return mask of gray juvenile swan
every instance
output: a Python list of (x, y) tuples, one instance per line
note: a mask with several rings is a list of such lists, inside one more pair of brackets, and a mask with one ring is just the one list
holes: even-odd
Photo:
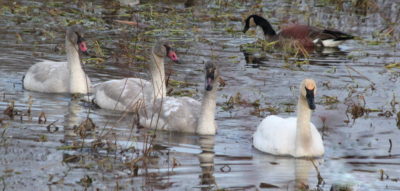
[(83, 37), (83, 29), (78, 25), (74, 25), (67, 28), (65, 41), (65, 45), (67, 57), (67, 62), (61, 62), (45, 61), (37, 63), (29, 68), (23, 80), (24, 89), (40, 92), (51, 93), (80, 93), (85, 94), (89, 92), (91, 84), (89, 79), (83, 70), (81, 64), (78, 50), (86, 54), (87, 49), (85, 41)]
[(300, 85), (300, 93), (297, 108), (297, 118), (293, 117), (289, 118), (283, 118), (273, 115), (266, 117), (259, 125), (253, 136), (253, 143), (254, 147), (261, 151), (275, 155), (290, 155), (296, 157), (316, 157), (324, 155), (324, 148), (321, 136), (316, 128), (310, 121), (312, 112), (315, 108), (314, 95), (316, 92), (316, 84), (314, 80), (310, 79), (304, 79)]
[(138, 100), (144, 100), (144, 104), (152, 103), (153, 99), (161, 98), (166, 96), (165, 74), (164, 67), (164, 57), (169, 57), (172, 61), (178, 62), (178, 58), (174, 50), (170, 47), (169, 43), (162, 41), (158, 41), (153, 47), (150, 55), (152, 63), (149, 66), (150, 74), (152, 79), (151, 82), (138, 78), (127, 78), (116, 80), (110, 80), (96, 85), (94, 89), (94, 96), (93, 101), (100, 107), (106, 109), (122, 111), (133, 111), (137, 109)]
[(219, 76), (219, 72), (216, 64), (211, 62), (205, 63), (205, 90), (202, 103), (189, 97), (181, 97), (177, 98), (173, 97), (165, 97), (157, 100), (152, 104), (148, 105), (145, 110), (141, 111), (140, 119), (140, 123), (143, 127), (162, 130), (190, 133), (194, 133), (202, 135), (215, 135), (217, 126), (215, 120), (216, 97), (217, 85)]

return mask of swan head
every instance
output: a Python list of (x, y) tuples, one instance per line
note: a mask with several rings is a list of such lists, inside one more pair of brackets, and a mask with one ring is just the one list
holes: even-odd
[(159, 57), (162, 58), (166, 56), (176, 63), (180, 63), (179, 60), (179, 59), (175, 51), (170, 45), (168, 42), (164, 41), (158, 41), (153, 48), (153, 53)]
[(210, 61), (205, 64), (205, 89), (206, 91), (210, 91), (213, 90), (213, 89), (216, 84), (217, 80), (219, 77), (219, 73), (217, 65), (213, 62)]
[(73, 25), (67, 28), (66, 37), (69, 42), (76, 47), (76, 49), (81, 51), (82, 53), (87, 54), (87, 47), (85, 39), (83, 38), (84, 34), (82, 26), (78, 25)]
[(304, 80), (303, 80), (300, 86), (300, 93), (301, 97), (306, 99), (308, 104), (309, 109), (313, 110), (316, 108), (315, 104), (314, 97), (316, 93), (316, 89), (317, 89), (315, 81), (312, 79), (306, 79)]

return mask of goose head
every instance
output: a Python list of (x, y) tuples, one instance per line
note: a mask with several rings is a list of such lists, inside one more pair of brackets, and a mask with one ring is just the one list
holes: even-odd
[(315, 104), (314, 97), (316, 93), (316, 89), (317, 89), (315, 81), (311, 79), (307, 79), (303, 80), (300, 86), (300, 94), (301, 98), (305, 99), (307, 101), (309, 109), (312, 110), (313, 110), (316, 108)]
[(153, 48), (153, 50), (152, 50), (155, 55), (161, 58), (165, 57), (166, 56), (176, 63), (180, 63), (179, 60), (179, 59), (174, 49), (170, 46), (168, 42), (164, 41), (160, 41), (156, 43), (156, 44)]
[(243, 33), (246, 33), (249, 29), (251, 27), (256, 27), (256, 22), (255, 24), (254, 17), (257, 15), (250, 15), (250, 16), (246, 18), (245, 23), (244, 30), (243, 28)]
[(76, 50), (80, 50), (82, 53), (87, 54), (87, 47), (85, 39), (83, 38), (84, 34), (83, 29), (80, 25), (74, 25), (67, 28), (66, 36), (68, 42), (74, 46)]
[(247, 17), (245, 21), (245, 25), (243, 31), (243, 33), (246, 33), (249, 29), (250, 27), (254, 27), (258, 26), (261, 27), (265, 35), (274, 36), (276, 35), (276, 33), (273, 29), (270, 23), (264, 18), (258, 15), (251, 15)]
[(206, 91), (210, 91), (214, 89), (216, 85), (217, 81), (217, 80), (219, 77), (219, 73), (218, 68), (216, 63), (210, 61), (205, 64), (205, 89)]

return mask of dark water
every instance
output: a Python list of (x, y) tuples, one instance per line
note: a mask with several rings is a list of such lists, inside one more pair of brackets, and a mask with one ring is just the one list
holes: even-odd
[[(178, 1), (144, 2), (131, 8), (116, 1), (75, 2), (65, 1), (34, 1), (0, 2), (0, 111), (4, 111), (10, 102), (15, 101), (15, 108), (21, 112), (12, 120), (2, 112), (0, 131), (0, 188), (7, 190), (83, 190), (87, 185), (90, 190), (213, 190), (219, 189), (234, 190), (254, 190), (265, 187), (262, 182), (280, 187), (269, 190), (294, 190), (295, 185), (306, 184), (312, 189), (329, 190), (332, 184), (349, 184), (361, 190), (400, 190), (400, 152), (399, 129), (396, 125), (396, 114), (399, 110), (399, 68), (386, 68), (390, 64), (399, 63), (399, 35), (400, 3), (396, 1), (380, 1), (370, 4), (368, 8), (358, 7), (350, 2), (340, 4), (329, 1), (265, 1)], [(168, 63), (167, 68), (172, 72), (171, 79), (189, 82), (194, 86), (173, 89), (178, 93), (182, 90), (194, 90), (196, 99), (201, 99), (203, 61), (216, 59), (221, 69), (222, 77), (226, 84), (218, 93), (216, 121), (218, 125), (218, 134), (214, 137), (201, 137), (193, 135), (163, 132), (157, 132), (154, 144), (158, 146), (147, 159), (136, 163), (139, 167), (137, 172), (131, 162), (142, 156), (146, 146), (146, 135), (152, 133), (134, 128), (132, 114), (123, 114), (100, 109), (90, 110), (90, 116), (98, 127), (94, 134), (83, 140), (72, 131), (73, 126), (78, 125), (86, 118), (89, 108), (67, 95), (44, 94), (22, 90), (21, 78), (31, 65), (43, 59), (61, 61), (66, 60), (63, 52), (64, 26), (74, 22), (82, 22), (87, 30), (86, 38), (93, 55), (106, 61), (100, 64), (88, 63), (85, 68), (93, 83), (130, 76), (149, 78), (144, 67), (147, 61), (128, 55), (138, 55), (146, 58), (145, 50), (158, 38), (165, 38), (173, 42), (184, 65)], [(267, 155), (252, 148), (251, 136), (262, 118), (274, 112), (282, 116), (294, 116), (298, 82), (307, 77), (314, 78), (318, 83), (317, 104), (313, 122), (324, 135), (325, 154), (323, 158), (314, 161)], [(242, 45), (255, 41), (254, 35), (241, 33), (243, 19), (253, 11), (262, 12), (276, 29), (282, 24), (294, 22), (339, 29), (357, 36), (358, 40), (348, 41), (337, 50), (326, 50), (312, 53), (307, 64), (298, 65), (295, 58), (287, 58), (280, 52), (245, 51)], [(347, 108), (351, 103), (360, 104), (371, 111), (354, 120)], [(67, 146), (89, 144), (100, 138), (104, 143), (96, 149), (90, 148), (67, 150)], [(136, 20), (146, 25), (144, 29), (117, 23), (115, 20)], [(227, 109), (227, 102), (231, 96), (235, 97), (239, 92), (241, 102), (233, 104), (233, 108)], [(256, 115), (252, 103), (258, 100), (261, 108), (268, 108)], [(46, 113), (47, 124), (38, 124), (38, 118), (41, 112)], [(330, 103), (325, 96), (337, 98), (338, 103)], [(31, 118), (25, 115), (31, 102)], [(96, 50), (96, 41), (100, 44), (103, 54)], [(318, 170), (323, 180), (318, 179)]]

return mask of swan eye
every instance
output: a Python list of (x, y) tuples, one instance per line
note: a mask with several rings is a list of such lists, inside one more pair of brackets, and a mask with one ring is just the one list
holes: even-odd
[(165, 44), (163, 46), (165, 47), (167, 55), (168, 57), (168, 54), (172, 49), (169, 45)]
[(77, 44), (79, 44), (85, 41), (85, 40), (82, 36), (81, 38), (81, 34), (80, 36), (78, 32), (75, 32), (75, 33), (77, 36)]

